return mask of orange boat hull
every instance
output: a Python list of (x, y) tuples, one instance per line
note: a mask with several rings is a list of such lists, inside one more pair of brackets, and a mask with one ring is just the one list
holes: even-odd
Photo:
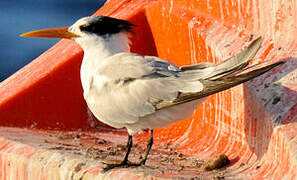
[[(209, 0), (194, 1), (162, 0), (149, 1), (141, 0), (114, 0), (106, 3), (96, 14), (112, 16), (129, 20), (136, 24), (135, 33), (131, 40), (131, 51), (146, 55), (155, 55), (180, 65), (185, 65), (203, 62), (210, 62), (217, 63), (237, 53), (251, 40), (259, 36), (265, 38), (262, 47), (252, 62), (253, 64), (264, 61), (274, 62), (285, 59), (286, 64), (244, 84), (217, 94), (213, 95), (187, 119), (171, 125), (165, 129), (158, 129), (155, 134), (155, 148), (169, 144), (175, 151), (202, 159), (209, 159), (219, 153), (225, 153), (231, 161), (231, 165), (226, 169), (233, 178), (256, 179), (295, 179), (297, 175), (297, 125), (296, 121), (297, 113), (297, 77), (296, 73), (297, 61), (296, 57), (297, 45), (295, 38), (297, 34), (297, 2), (291, 1), (229, 0), (225, 1)], [(0, 84), (0, 126), (7, 127), (30, 128), (35, 129), (37, 134), (51, 130), (60, 132), (92, 129), (96, 124), (102, 134), (112, 129), (97, 122), (89, 112), (82, 95), (79, 73), (83, 52), (75, 43), (69, 40), (63, 40), (31, 63)], [(29, 177), (28, 172), (30, 157), (42, 157), (37, 153), (39, 148), (26, 143), (25, 139), (18, 141), (12, 141), (8, 136), (9, 132), (16, 131), (4, 127), (0, 144), (0, 167), (3, 171), (0, 179), (11, 177)], [(153, 177), (151, 173), (143, 174), (128, 170), (115, 170), (107, 175), (111, 178), (119, 179)], [(90, 179), (103, 176), (100, 175), (101, 164), (92, 168), (83, 168), (76, 172), (85, 171)], [(14, 170), (8, 164), (15, 161), (28, 152), (24, 159), (24, 164)], [(147, 137), (144, 133), (136, 136), (139, 144), (143, 144)], [(51, 173), (40, 171), (39, 176), (49, 180)], [(9, 159), (7, 152), (17, 154), (15, 159)], [(116, 137), (126, 135), (112, 130)], [(53, 175), (61, 170), (54, 165)], [(30, 134), (29, 139), (38, 135), (23, 131)], [(13, 176), (10, 172), (18, 172), (19, 176)], [(201, 177), (212, 176), (202, 172)], [(177, 173), (171, 177), (180, 177)]]

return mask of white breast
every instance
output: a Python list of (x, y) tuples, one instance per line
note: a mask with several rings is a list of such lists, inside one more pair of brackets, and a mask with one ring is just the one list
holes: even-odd
[(143, 130), (143, 127), (150, 129), (165, 128), (172, 123), (179, 121), (191, 116), (196, 109), (200, 104), (208, 98), (203, 98), (197, 100), (182, 104), (174, 106), (164, 109), (157, 111), (154, 113), (147, 116), (141, 117), (137, 123), (129, 125), (127, 128), (129, 133), (132, 134)]

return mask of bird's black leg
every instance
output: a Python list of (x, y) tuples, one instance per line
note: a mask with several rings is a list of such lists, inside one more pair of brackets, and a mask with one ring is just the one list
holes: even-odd
[(150, 138), (148, 142), (147, 143), (147, 148), (144, 154), (142, 161), (141, 160), (140, 165), (145, 165), (145, 163), (147, 159), (149, 153), (153, 144), (153, 130), (150, 130)]
[(128, 138), (128, 140), (126, 148), (127, 148), (126, 151), (124, 158), (122, 162), (118, 164), (106, 164), (106, 166), (107, 167), (103, 168), (102, 172), (104, 173), (114, 168), (119, 167), (128, 167), (132, 165), (132, 164), (130, 165), (128, 161), (128, 159), (131, 149), (133, 145), (132, 135), (129, 135)]
[(133, 145), (132, 135), (128, 135), (128, 140), (126, 148), (126, 152), (123, 160), (121, 163), (122, 164), (127, 164), (128, 163), (128, 159), (131, 149)]
[(106, 166), (103, 170), (102, 172), (104, 173), (114, 168), (119, 167), (126, 167), (139, 166), (144, 165), (147, 159), (149, 153), (153, 144), (153, 130), (150, 130), (150, 138), (147, 144), (147, 148), (143, 156), (143, 158), (141, 162), (139, 163), (133, 164), (135, 163), (131, 163), (128, 161), (128, 157), (132, 147), (133, 143), (132, 139), (132, 135), (129, 135), (127, 144), (127, 148), (126, 153), (122, 162), (118, 164), (106, 164)]

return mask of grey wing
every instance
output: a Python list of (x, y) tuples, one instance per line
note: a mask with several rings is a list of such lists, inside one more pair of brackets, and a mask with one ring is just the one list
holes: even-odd
[(198, 99), (208, 96), (213, 94), (230, 88), (250, 80), (265, 73), (266, 72), (284, 63), (282, 62), (277, 62), (263, 67), (253, 68), (249, 68), (247, 67), (251, 59), (255, 56), (259, 49), (262, 43), (262, 38), (260, 37), (256, 39), (240, 52), (236, 55), (226, 60), (219, 64), (214, 65), (206, 63), (195, 65), (189, 66), (185, 66), (181, 67), (183, 77), (195, 77), (200, 78), (199, 80), (203, 85), (203, 90), (198, 92), (190, 93), (181, 93), (177, 98), (172, 101), (163, 101), (156, 105), (158, 110), (166, 108)]
[[(156, 105), (164, 101), (172, 101), (178, 97), (180, 93), (187, 92), (195, 92), (203, 90), (203, 85), (196, 78), (190, 79), (188, 77), (184, 80), (180, 75), (181, 71), (180, 68), (173, 64), (156, 57), (150, 56), (142, 56), (131, 53), (121, 53), (108, 58), (105, 64), (98, 69), (98, 76), (95, 76), (93, 82), (93, 93), (97, 99), (88, 104), (94, 112), (97, 108), (102, 120), (105, 119), (109, 122), (114, 122), (113, 126), (117, 127), (115, 123), (119, 123), (118, 127), (124, 124), (128, 124), (135, 123), (139, 118), (153, 113), (157, 110)], [(102, 79), (105, 79), (105, 83), (102, 84)], [(120, 118), (121, 122), (117, 122)]]
[[(254, 57), (261, 45), (262, 39), (258, 38), (238, 54), (217, 65), (213, 65), (205, 63), (192, 66), (185, 66), (180, 68), (166, 61), (156, 57), (148, 56), (142, 56), (130, 53), (120, 53), (111, 57), (104, 62), (107, 62), (98, 69), (98, 76), (94, 77), (94, 100), (91, 104), (88, 103), (89, 107), (93, 105), (98, 114), (109, 122), (112, 122), (114, 127), (120, 127), (126, 124), (131, 124), (137, 122), (139, 117), (143, 117), (165, 108), (195, 100), (232, 87), (239, 84), (247, 81), (266, 72), (272, 68), (280, 64), (275, 64), (238, 75), (248, 64), (250, 60)], [(104, 83), (101, 82), (102, 79), (106, 79)]]

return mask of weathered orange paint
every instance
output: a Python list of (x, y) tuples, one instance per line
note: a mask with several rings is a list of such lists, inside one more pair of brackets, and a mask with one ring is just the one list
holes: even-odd
[[(186, 65), (201, 62), (212, 62), (217, 63), (235, 54), (252, 39), (259, 36), (264, 38), (263, 45), (252, 63), (267, 61), (275, 62), (281, 60), (286, 60), (286, 64), (269, 72), (262, 76), (242, 85), (212, 96), (187, 119), (170, 125), (167, 129), (157, 129), (155, 135), (156, 149), (160, 144), (171, 143), (178, 151), (204, 159), (208, 159), (219, 153), (225, 153), (231, 160), (232, 164), (227, 168), (237, 177), (256, 179), (295, 179), (297, 175), (297, 160), (296, 156), (297, 144), (297, 126), (296, 122), (297, 112), (296, 73), (297, 61), (296, 57), (297, 47), (296, 39), (297, 35), (297, 3), (293, 1), (229, 0), (225, 1), (209, 0), (189, 0), (185, 1), (171, 0), (110, 0), (95, 14), (106, 15), (126, 19), (136, 24), (135, 33), (131, 40), (132, 51), (146, 55), (155, 55), (173, 62), (178, 65)], [(83, 99), (79, 76), (79, 70), (83, 52), (73, 41), (63, 40), (15, 74), (0, 84), (0, 125), (25, 128), (65, 130), (90, 129), (92, 118), (88, 113), (86, 105)], [(6, 151), (17, 156), (24, 155), (26, 164), (30, 157), (38, 156), (38, 148), (30, 146), (22, 149), (17, 149), (16, 142), (0, 139), (0, 180), (10, 176), (11, 168)], [(115, 170), (106, 175), (115, 179), (140, 178), (145, 176), (139, 172)], [(101, 164), (86, 170), (90, 179), (100, 177)], [(51, 176), (48, 171), (39, 170), (40, 176), (43, 180)], [(147, 139), (147, 135), (141, 134), (136, 136), (139, 143)], [(59, 171), (58, 165), (53, 163), (51, 172)], [(27, 171), (30, 165), (24, 165), (18, 171)]]

